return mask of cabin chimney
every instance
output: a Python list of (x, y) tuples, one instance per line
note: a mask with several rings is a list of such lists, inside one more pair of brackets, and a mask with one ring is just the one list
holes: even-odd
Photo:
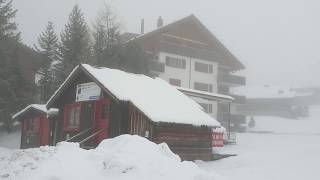
[(141, 29), (140, 34), (144, 34), (144, 19), (141, 19)]
[(163, 20), (161, 16), (160, 15), (157, 21), (157, 28), (159, 28), (163, 26)]

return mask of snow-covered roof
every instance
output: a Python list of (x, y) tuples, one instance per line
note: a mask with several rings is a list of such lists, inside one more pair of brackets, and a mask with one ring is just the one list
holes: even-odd
[(208, 97), (212, 99), (219, 100), (223, 99), (231, 101), (235, 99), (234, 98), (230, 96), (222, 94), (207, 92), (202, 91), (198, 90), (192, 89), (181, 87), (176, 87), (179, 91), (188, 93), (188, 94), (192, 95), (192, 94), (196, 95), (197, 94)]
[(293, 88), (279, 87), (266, 85), (264, 86), (252, 86), (235, 88), (234, 91), (238, 93), (244, 94), (247, 98), (292, 98), (296, 96), (299, 96), (297, 92), (292, 89)]
[[(198, 126), (202, 125), (211, 126), (220, 126), (219, 122), (201, 110), (201, 106), (178, 90), (160, 78), (152, 78), (144, 75), (128, 73), (120, 70), (105, 68), (97, 68), (83, 63), (75, 68), (72, 73), (73, 73), (79, 68), (84, 68), (85, 71), (98, 82), (97, 84), (101, 86), (118, 99), (122, 101), (128, 101), (132, 103), (146, 115), (151, 121), (158, 122), (166, 122), (173, 123), (190, 124)], [(56, 92), (50, 99), (47, 104), (52, 100), (72, 75), (69, 75), (68, 79), (62, 84)]]
[(29, 105), (23, 109), (12, 116), (12, 119), (15, 119), (16, 118), (25, 112), (30, 109), (35, 109), (44, 113), (47, 113), (47, 110), (46, 105), (42, 104), (31, 104)]

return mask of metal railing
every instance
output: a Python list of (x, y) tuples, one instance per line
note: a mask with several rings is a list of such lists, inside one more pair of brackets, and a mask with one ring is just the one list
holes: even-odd
[(82, 131), (77, 134), (66, 140), (64, 141), (67, 142), (68, 142), (76, 138), (77, 137), (78, 137), (88, 132), (94, 128), (89, 128), (87, 129)]
[(106, 128), (102, 128), (104, 129), (101, 129), (98, 131), (94, 133), (86, 138), (79, 142), (80, 145), (85, 142), (89, 140), (97, 135), (105, 130), (106, 130)]

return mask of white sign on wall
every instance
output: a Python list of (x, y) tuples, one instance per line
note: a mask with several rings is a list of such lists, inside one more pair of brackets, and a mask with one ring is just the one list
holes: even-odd
[(85, 101), (89, 101), (96, 100), (100, 98), (101, 88), (94, 82), (89, 82), (91, 83), (78, 84), (76, 90), (76, 102)]

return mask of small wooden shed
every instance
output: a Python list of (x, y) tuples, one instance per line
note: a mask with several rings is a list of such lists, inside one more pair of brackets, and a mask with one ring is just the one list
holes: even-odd
[(35, 104), (31, 104), (19, 112), (12, 116), (12, 119), (20, 121), (21, 125), (21, 143), (20, 148), (24, 149), (25, 148), (30, 148), (42, 146), (47, 145), (49, 145), (50, 138), (49, 125), (50, 124), (47, 118), (47, 110), (45, 105)]
[(191, 99), (164, 81), (158, 78), (151, 78), (143, 75), (127, 73), (119, 70), (104, 68), (97, 68), (85, 64), (81, 64), (74, 69), (65, 81), (47, 102), (47, 108), (55, 108), (59, 109), (59, 115), (53, 123), (52, 130), (53, 134), (52, 143), (54, 144), (61, 141), (68, 141), (79, 142), (83, 148), (91, 148), (96, 146), (104, 139), (117, 136), (123, 134), (136, 134), (147, 138), (152, 141), (157, 143), (166, 142), (173, 152), (177, 153), (183, 160), (193, 160), (197, 159), (206, 160), (210, 160), (212, 155), (212, 128), (221, 126), (217, 121), (203, 111), (199, 105)]

